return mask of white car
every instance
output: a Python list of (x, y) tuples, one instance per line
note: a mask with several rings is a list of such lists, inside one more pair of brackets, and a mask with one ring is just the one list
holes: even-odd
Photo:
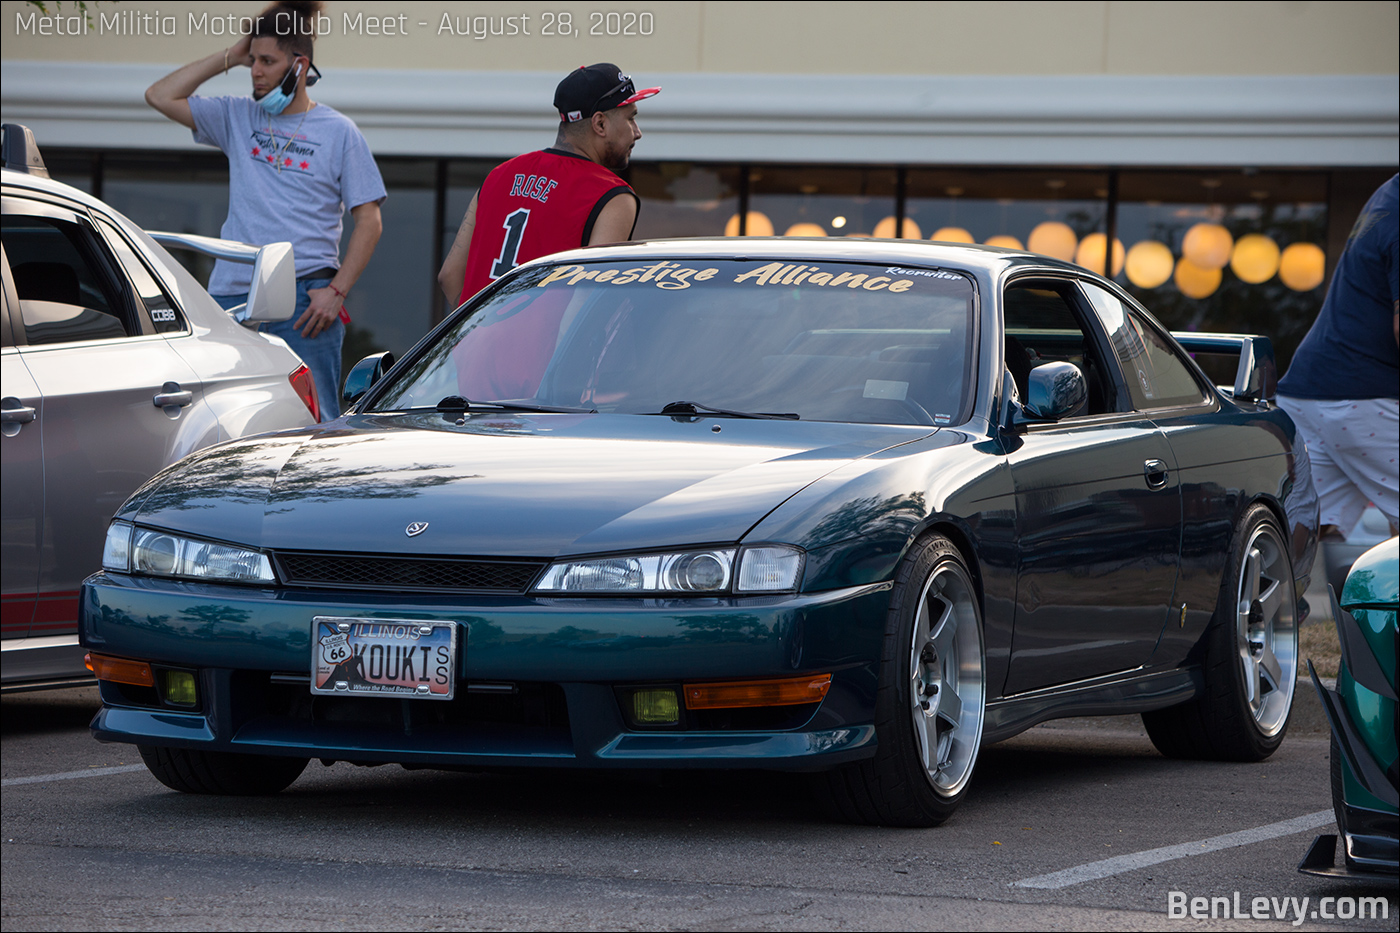
[[(0, 683), (7, 692), (88, 680), (77, 636), (79, 586), (83, 578), (100, 567), (105, 528), (115, 509), (146, 479), (195, 450), (232, 438), (316, 422), (312, 377), (303, 362), (282, 340), (239, 325), (154, 238), (94, 197), (49, 179), (30, 132), (22, 126), (4, 126), (2, 295), (0, 448), (3, 452), (3, 648)], [(232, 313), (246, 321), (287, 319), (294, 308), (294, 274), (289, 244), (258, 248), (205, 238), (166, 236), (220, 256), (255, 262), (255, 288), (247, 306)]]

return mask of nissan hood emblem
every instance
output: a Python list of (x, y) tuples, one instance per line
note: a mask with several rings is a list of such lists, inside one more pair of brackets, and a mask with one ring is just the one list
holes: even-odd
[(405, 530), (406, 534), (410, 537), (414, 537), (424, 532), (428, 526), (429, 522), (413, 522), (408, 525)]

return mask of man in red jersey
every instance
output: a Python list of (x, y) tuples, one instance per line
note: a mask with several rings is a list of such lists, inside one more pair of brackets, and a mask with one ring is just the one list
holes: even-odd
[(637, 101), (656, 95), (661, 88), (635, 89), (632, 79), (611, 63), (601, 63), (575, 69), (558, 84), (554, 100), (561, 120), (554, 147), (508, 160), (491, 172), (472, 201), (437, 279), (449, 301), (463, 302), (520, 263), (548, 254), (592, 244), (624, 241), (631, 237), (640, 203), (633, 189), (616, 174), (627, 167), (632, 148), (642, 135), (636, 124)]

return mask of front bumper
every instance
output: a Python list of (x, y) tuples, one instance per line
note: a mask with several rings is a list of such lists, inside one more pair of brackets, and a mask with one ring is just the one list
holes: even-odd
[[(462, 597), (210, 586), (100, 572), (84, 584), (82, 602), (82, 643), (94, 651), (197, 672), (200, 700), (197, 710), (172, 709), (151, 692), (103, 682), (103, 708), (91, 726), (98, 740), (261, 754), (448, 767), (754, 767), (799, 770), (820, 769), (873, 754), (877, 666), (888, 601), (888, 585), (880, 584), (814, 594), (697, 600)], [(311, 696), (304, 682), (311, 660), (311, 619), (318, 615), (395, 619), (452, 620), (461, 626), (457, 700), (447, 702)], [(615, 686), (780, 677), (821, 671), (834, 675), (826, 699), (800, 722), (779, 728), (629, 728)], [(504, 696), (475, 692), (503, 685), (513, 691)]]

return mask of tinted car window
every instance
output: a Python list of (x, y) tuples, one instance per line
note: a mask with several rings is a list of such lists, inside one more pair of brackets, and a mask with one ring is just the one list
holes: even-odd
[(103, 219), (99, 219), (99, 223), (111, 248), (139, 299), (154, 330), (159, 333), (183, 332), (186, 328), (183, 318), (178, 309), (116, 227)]
[(803, 419), (904, 424), (951, 424), (964, 419), (971, 383), (974, 289), (970, 278), (947, 271), (895, 269), (840, 263), (717, 261), (601, 263), (530, 269), (463, 314), (371, 408), (382, 411), (435, 406), (442, 398), (455, 395), (474, 400), (515, 400), (628, 413), (655, 413), (676, 400), (744, 412), (795, 413)]
[(29, 344), (34, 345), (124, 337), (141, 331), (126, 319), (120, 293), (103, 267), (102, 248), (91, 229), (83, 224), (50, 217), (8, 213), (3, 216), (3, 240)]
[(1004, 293), (1005, 341), (1005, 360), (1022, 398), (1026, 397), (1030, 370), (1049, 362), (1071, 362), (1083, 372), (1089, 392), (1084, 407), (1070, 415), (1097, 415), (1117, 410), (1118, 393), (1109, 367), (1105, 365), (1099, 341), (1080, 319), (1073, 285), (1067, 281), (1019, 281), (1009, 286)]
[(1106, 331), (1123, 371), (1134, 406), (1139, 410), (1199, 404), (1205, 400), (1202, 388), (1192, 373), (1178, 356), (1166, 337), (1113, 294), (1093, 284), (1082, 282), (1082, 286)]

